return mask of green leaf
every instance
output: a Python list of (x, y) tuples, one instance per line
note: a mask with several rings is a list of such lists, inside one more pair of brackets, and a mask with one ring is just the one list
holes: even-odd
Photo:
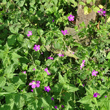
[(110, 58), (108, 61), (108, 66), (110, 69)]
[(0, 87), (3, 87), (4, 86), (6, 82), (6, 78), (2, 76), (0, 78)]
[(28, 70), (28, 72), (33, 72), (34, 70), (32, 69), (36, 67), (33, 65), (31, 65)]
[(76, 1), (74, 0), (68, 0), (75, 5), (73, 6), (76, 7), (78, 5)]
[(39, 66), (41, 61), (37, 60), (35, 60), (35, 64), (38, 66)]
[(90, 4), (92, 1), (93, 0), (87, 0), (87, 4)]
[(57, 85), (56, 83), (52, 89), (53, 92), (62, 92), (60, 91), (64, 88), (63, 87), (61, 84), (57, 83)]
[(67, 83), (66, 82), (60, 73), (59, 74), (59, 83), (63, 84)]
[(53, 1), (55, 6), (57, 6), (58, 0), (55, 0)]
[(3, 89), (4, 89), (8, 92), (16, 92), (17, 87), (16, 90), (14, 86), (11, 82), (8, 86), (4, 86)]
[(5, 74), (7, 78), (11, 78), (15, 75), (13, 74), (14, 68), (14, 64), (11, 64), (11, 65), (6, 68), (5, 67), (4, 74)]
[(41, 98), (42, 102), (42, 107), (49, 107), (49, 105), (45, 98)]
[(9, 25), (9, 29), (12, 33), (17, 34), (19, 30), (19, 29), (21, 26), (21, 24), (19, 22), (14, 24), (10, 26)]
[(44, 37), (41, 37), (40, 39), (42, 44), (44, 44), (45, 46), (46, 41)]
[(41, 29), (37, 29), (38, 36), (39, 35), (43, 35), (44, 31)]
[(26, 0), (18, 0), (17, 3), (19, 7), (22, 7), (24, 5), (25, 1)]
[(50, 67), (50, 70), (53, 72), (51, 73), (56, 73), (58, 69), (54, 66)]
[(59, 40), (55, 40), (53, 46), (54, 44), (54, 48), (57, 49), (61, 49), (62, 48), (63, 42), (62, 40), (58, 39)]
[(22, 70), (27, 70), (28, 66), (27, 64), (23, 63), (22, 64)]
[(1, 106), (0, 105), (0, 110), (11, 110), (11, 105), (5, 104)]
[(34, 6), (35, 2), (35, 0), (30, 0), (30, 5), (31, 7)]
[(23, 97), (19, 94), (15, 94), (14, 101), (15, 103), (19, 109), (23, 107), (25, 103), (25, 101)]
[(19, 42), (23, 42), (24, 37), (23, 34), (19, 34), (17, 37), (17, 39)]
[(87, 5), (83, 2), (79, 2), (80, 5), (85, 5), (83, 6)]
[(77, 102), (79, 102), (83, 104), (90, 104), (91, 102), (91, 101), (90, 97), (86, 96), (84, 97)]
[(80, 89), (78, 89), (78, 88), (70, 84), (65, 84), (64, 83), (63, 88), (67, 90), (67, 92), (74, 92)]
[(46, 62), (46, 65), (50, 66), (51, 65), (53, 61), (48, 59)]
[(21, 58), (21, 56), (14, 52), (10, 55), (12, 55), (12, 60), (15, 61), (13, 62), (17, 64), (19, 62), (19, 58)]
[(100, 9), (98, 7), (94, 7), (93, 10), (95, 12), (99, 11)]
[(13, 84), (18, 86), (17, 89), (19, 86), (20, 85), (25, 83), (18, 77), (20, 76), (14, 76), (12, 80)]
[(14, 45), (16, 41), (16, 36), (12, 34), (13, 35), (8, 36), (8, 37), (7, 41), (8, 45)]
[(106, 59), (110, 59), (110, 52), (109, 52), (106, 58)]
[(89, 14), (88, 9), (89, 9), (86, 5), (84, 8), (84, 13), (85, 15)]
[(27, 79), (27, 75), (22, 73), (19, 73), (19, 76), (21, 80), (25, 83), (26, 83)]

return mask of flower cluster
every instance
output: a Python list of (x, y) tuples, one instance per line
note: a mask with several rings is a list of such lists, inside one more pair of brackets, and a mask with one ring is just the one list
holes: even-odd
[(74, 17), (75, 16), (72, 15), (68, 16), (69, 21), (74, 21)]
[(28, 37), (32, 35), (32, 31), (28, 31), (27, 37), (28, 35)]
[(62, 34), (64, 35), (68, 34), (67, 30), (63, 30), (65, 31), (61, 30)]
[(40, 50), (40, 45), (35, 45), (33, 49), (36, 51)]
[(105, 16), (106, 12), (107, 11), (103, 11), (103, 9), (100, 9), (100, 11), (98, 11), (99, 15), (100, 15), (103, 16), (101, 15)]
[(81, 65), (80, 68), (81, 70), (83, 66), (84, 67), (85, 60), (83, 60)]
[(48, 75), (52, 74), (48, 72), (48, 68), (47, 68), (43, 70), (46, 71)]

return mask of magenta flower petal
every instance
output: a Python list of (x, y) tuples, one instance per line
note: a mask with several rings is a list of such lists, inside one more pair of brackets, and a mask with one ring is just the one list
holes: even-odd
[(32, 69), (35, 71), (35, 68)]
[(30, 87), (35, 88), (37, 86), (34, 84)]
[(53, 107), (56, 109), (57, 109), (57, 106)]
[(81, 70), (83, 66), (84, 67), (85, 60), (83, 60), (81, 64), (80, 68)]
[(65, 31), (61, 30), (62, 34), (64, 35), (68, 34), (67, 30), (63, 30)]
[(28, 37), (32, 35), (32, 31), (28, 31), (27, 37), (28, 35)]
[(48, 92), (51, 90), (49, 86), (45, 87), (44, 86), (44, 90)]
[(41, 86), (40, 85), (38, 82), (36, 85), (37, 88)]
[(53, 61), (53, 57), (48, 57), (48, 59), (52, 59)]
[(35, 45), (33, 49), (36, 51), (40, 50), (40, 45)]
[(62, 105), (62, 109), (64, 106), (65, 105)]
[(53, 96), (51, 99), (52, 100), (54, 100)]
[(92, 76), (97, 76), (98, 71), (93, 70), (92, 72)]
[(100, 97), (100, 94), (96, 92), (96, 93), (93, 94), (93, 97), (97, 97), (99, 95)]
[(74, 17), (75, 16), (72, 15), (68, 16), (69, 21), (74, 21)]
[(35, 81), (33, 80), (30, 84), (29, 82), (29, 86), (31, 86), (31, 88), (41, 87), (40, 86), (40, 81)]
[(103, 11), (103, 9), (100, 9), (100, 11), (98, 11), (99, 15), (100, 15), (103, 16), (101, 15), (105, 16), (106, 12), (107, 11)]
[(48, 70), (48, 69), (47, 67), (46, 69), (43, 70), (47, 72)]

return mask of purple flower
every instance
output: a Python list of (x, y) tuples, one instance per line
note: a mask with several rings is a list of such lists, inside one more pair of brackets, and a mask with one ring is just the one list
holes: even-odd
[(53, 61), (53, 57), (48, 57), (48, 59), (52, 59)]
[(44, 86), (44, 90), (48, 92), (51, 90), (49, 86), (45, 87)]
[(26, 71), (21, 72), (25, 74), (26, 74)]
[(98, 94), (100, 97), (100, 94), (96, 92), (97, 93), (94, 93), (93, 97), (97, 97)]
[(43, 53), (44, 52), (40, 53), (43, 54)]
[(65, 105), (62, 105), (62, 109), (64, 106)]
[(35, 88), (38, 87), (36, 88), (40, 87), (40, 81), (35, 81), (33, 80), (30, 84), (29, 82), (29, 86), (33, 87), (31, 88)]
[(63, 30), (65, 31), (61, 30), (62, 34), (64, 35), (68, 34), (67, 30)]
[(40, 50), (40, 45), (37, 46), (36, 44), (33, 49), (36, 51)]
[(99, 15), (100, 15), (103, 16), (101, 15), (105, 16), (106, 12), (107, 11), (103, 11), (103, 9), (100, 9), (100, 11), (98, 11)]
[(52, 100), (54, 100), (53, 96), (51, 99)]
[(33, 89), (30, 91), (33, 92)]
[(35, 68), (32, 69), (35, 71)]
[(47, 67), (46, 69), (43, 70), (47, 72), (48, 70), (48, 69)]
[(106, 95), (105, 98), (107, 97)]
[(75, 53), (74, 51), (73, 54)]
[(74, 16), (70, 15), (71, 16), (68, 16), (69, 21), (74, 21)]
[(52, 74), (48, 72), (48, 68), (47, 68), (43, 70), (46, 71), (48, 75)]
[(55, 109), (57, 109), (57, 106), (55, 106)]
[(28, 35), (28, 38), (31, 34), (32, 36), (32, 31), (28, 31), (27, 37)]
[(64, 55), (62, 54), (57, 54), (60, 58), (61, 56), (64, 57)]
[(55, 20), (51, 21), (54, 22), (54, 21)]
[(92, 76), (97, 76), (98, 71), (93, 70), (92, 72)]
[(80, 68), (81, 70), (83, 66), (84, 67), (85, 60), (83, 60), (81, 64)]

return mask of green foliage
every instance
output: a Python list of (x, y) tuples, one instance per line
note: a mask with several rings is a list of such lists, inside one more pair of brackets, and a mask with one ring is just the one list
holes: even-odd
[[(108, 110), (110, 107), (110, 80), (109, 76), (110, 60), (110, 51), (109, 53), (110, 43), (110, 27), (109, 22), (105, 23), (105, 18), (101, 16), (100, 18), (100, 25), (98, 21), (94, 23), (90, 22), (86, 29), (83, 21), (80, 25), (82, 28), (79, 32), (78, 27), (74, 27), (78, 32), (79, 39), (86, 36), (90, 41), (87, 46), (74, 41), (72, 36), (68, 35), (63, 35), (61, 32), (65, 26), (72, 24), (72, 22), (68, 21), (68, 16), (71, 14), (76, 13), (75, 11), (78, 5), (78, 2), (75, 0), (8, 0), (3, 0), (0, 4), (0, 30), (1, 34), (0, 39), (0, 103), (0, 110), (41, 110), (39, 109), (48, 110), (54, 110), (56, 105), (59, 109), (72, 110), (76, 109), (81, 110)], [(99, 11), (99, 7), (95, 6), (95, 0), (86, 0), (88, 1), (85, 3), (79, 0), (79, 4), (84, 6), (84, 13), (89, 14), (92, 10), (96, 12)], [(70, 49), (66, 47), (69, 46), (73, 48), (77, 46), (77, 51), (73, 54), (73, 58), (65, 55), (60, 57), (58, 56), (57, 49), (61, 54)], [(40, 87), (33, 88), (33, 92), (31, 92), (32, 88), (29, 84), (32, 80), (40, 81)], [(40, 45), (40, 50), (36, 51), (33, 49), (35, 45)], [(44, 89), (45, 86), (49, 86), (51, 90), (47, 93)], [(97, 76), (93, 76), (92, 73), (93, 70), (98, 71)], [(85, 66), (80, 69), (81, 64), (84, 59), (85, 61)], [(45, 68), (48, 68), (48, 73), (52, 73), (49, 76), (46, 71), (44, 71)], [(46, 46), (51, 46), (51, 51), (49, 52)], [(96, 97), (93, 96), (96, 92), (100, 94)], [(29, 31), (32, 31), (32, 35), (28, 37)], [(93, 1), (94, 5), (90, 7), (89, 4)], [(80, 59), (74, 60), (75, 56)], [(53, 60), (47, 58), (49, 57), (53, 57)], [(99, 27), (95, 26), (99, 24)], [(54, 100), (51, 99), (53, 96)], [(61, 106), (64, 105), (64, 108)]]

